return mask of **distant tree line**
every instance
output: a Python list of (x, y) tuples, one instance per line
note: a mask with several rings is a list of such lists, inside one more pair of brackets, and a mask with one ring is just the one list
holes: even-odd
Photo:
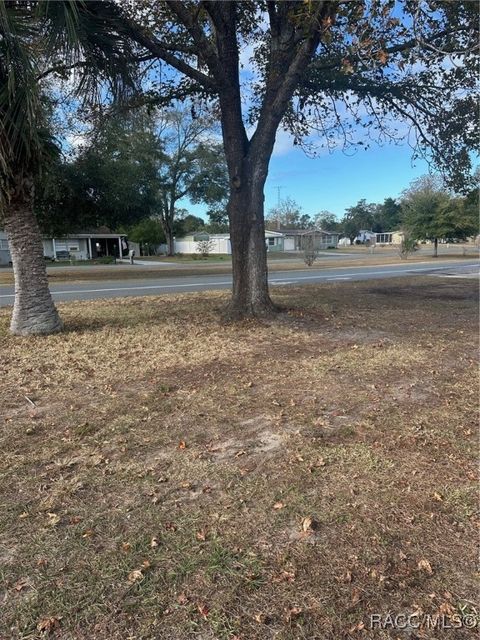
[(415, 180), (402, 194), (400, 198), (387, 197), (383, 203), (369, 203), (363, 198), (353, 206), (346, 209), (343, 218), (339, 218), (329, 211), (321, 211), (313, 216), (303, 213), (301, 208), (292, 198), (286, 198), (268, 212), (266, 219), (266, 229), (281, 231), (292, 229), (317, 229), (339, 233), (341, 237), (348, 237), (353, 244), (362, 229), (378, 233), (382, 233), (402, 230), (418, 240), (430, 240), (436, 243), (439, 239), (452, 240), (463, 240), (479, 233), (479, 193), (478, 186), (480, 175), (478, 170), (471, 182), (476, 185), (465, 195), (460, 196), (446, 189), (440, 176), (428, 175)]

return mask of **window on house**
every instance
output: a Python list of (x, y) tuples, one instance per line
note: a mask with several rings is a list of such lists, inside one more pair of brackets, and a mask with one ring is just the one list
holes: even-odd
[(270, 237), (268, 239), (268, 245), (271, 246), (275, 245), (275, 239), (276, 238)]
[(0, 250), (8, 250), (9, 248), (8, 241), (5, 239), (0, 239)]

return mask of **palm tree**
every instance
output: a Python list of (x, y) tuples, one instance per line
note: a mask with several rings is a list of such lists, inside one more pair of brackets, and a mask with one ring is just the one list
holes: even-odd
[(62, 330), (62, 323), (49, 291), (40, 230), (33, 211), (35, 181), (40, 177), (45, 166), (58, 150), (48, 129), (42, 80), (51, 73), (74, 68), (77, 94), (86, 101), (102, 101), (108, 93), (117, 99), (132, 86), (133, 55), (124, 36), (117, 8), (112, 1), (63, 0), (54, 2), (46, 0), (3, 0), (0, 4), (0, 220), (8, 236), (15, 278), (15, 301), (10, 330), (17, 335), (48, 334)]

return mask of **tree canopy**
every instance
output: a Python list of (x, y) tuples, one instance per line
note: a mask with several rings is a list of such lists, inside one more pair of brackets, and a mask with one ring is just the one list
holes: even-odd
[(102, 119), (91, 136), (72, 159), (58, 159), (43, 178), (37, 190), (36, 209), (39, 220), (44, 231), (57, 235), (80, 230), (91, 229), (104, 225), (114, 229), (122, 225), (130, 225), (156, 214), (159, 188), (158, 169), (165, 158), (161, 142), (155, 134), (151, 121), (142, 116), (129, 114), (126, 118)]
[(469, 199), (451, 195), (442, 188), (442, 182), (433, 176), (425, 176), (413, 182), (410, 188), (406, 190), (402, 201), (403, 219), (403, 226), (415, 239), (422, 240), (464, 240), (468, 237), (478, 234), (479, 230), (478, 208), (471, 203)]
[[(201, 99), (220, 99), (220, 108), (225, 110), (224, 97), (227, 92), (242, 93), (245, 106), (236, 105), (232, 118), (242, 117), (243, 124), (255, 124), (257, 129), (248, 142), (253, 145), (260, 141), (263, 125), (272, 119), (292, 133), (296, 142), (312, 153), (318, 141), (332, 148), (355, 145), (368, 146), (374, 141), (381, 142), (407, 140), (415, 154), (429, 158), (445, 173), (448, 180), (461, 183), (468, 174), (470, 163), (468, 150), (476, 146), (478, 128), (471, 114), (476, 108), (476, 70), (478, 50), (478, 4), (467, 0), (452, 2), (445, 0), (373, 0), (369, 2), (314, 1), (300, 2), (241, 2), (179, 1), (153, 2), (146, 0), (142, 5), (132, 8), (129, 17), (132, 38), (151, 56), (169, 65), (176, 73), (164, 74), (148, 91), (148, 100), (165, 103), (177, 98), (196, 95)], [(249, 58), (240, 57), (243, 50), (252, 50)], [(249, 140), (243, 128), (244, 142)], [(242, 72), (242, 63), (248, 72)]]

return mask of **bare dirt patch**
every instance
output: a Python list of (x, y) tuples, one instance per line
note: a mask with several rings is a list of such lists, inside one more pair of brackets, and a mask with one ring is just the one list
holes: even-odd
[[(369, 615), (419, 611), (447, 616), (474, 611), (477, 589), (474, 562), (478, 521), (477, 490), (476, 286), (471, 280), (394, 279), (388, 284), (371, 282), (275, 289), (276, 301), (286, 309), (274, 322), (223, 324), (217, 314), (226, 297), (219, 293), (60, 304), (67, 330), (63, 335), (31, 339), (8, 336), (8, 311), (0, 312), (2, 459), (0, 550), (2, 611), (0, 637), (13, 640), (55, 637), (71, 640), (138, 638), (144, 640), (222, 639), (263, 640), (398, 638), (399, 631), (369, 629)], [(410, 634), (410, 638), (468, 638), (475, 632), (465, 629), (434, 630), (425, 627)]]

